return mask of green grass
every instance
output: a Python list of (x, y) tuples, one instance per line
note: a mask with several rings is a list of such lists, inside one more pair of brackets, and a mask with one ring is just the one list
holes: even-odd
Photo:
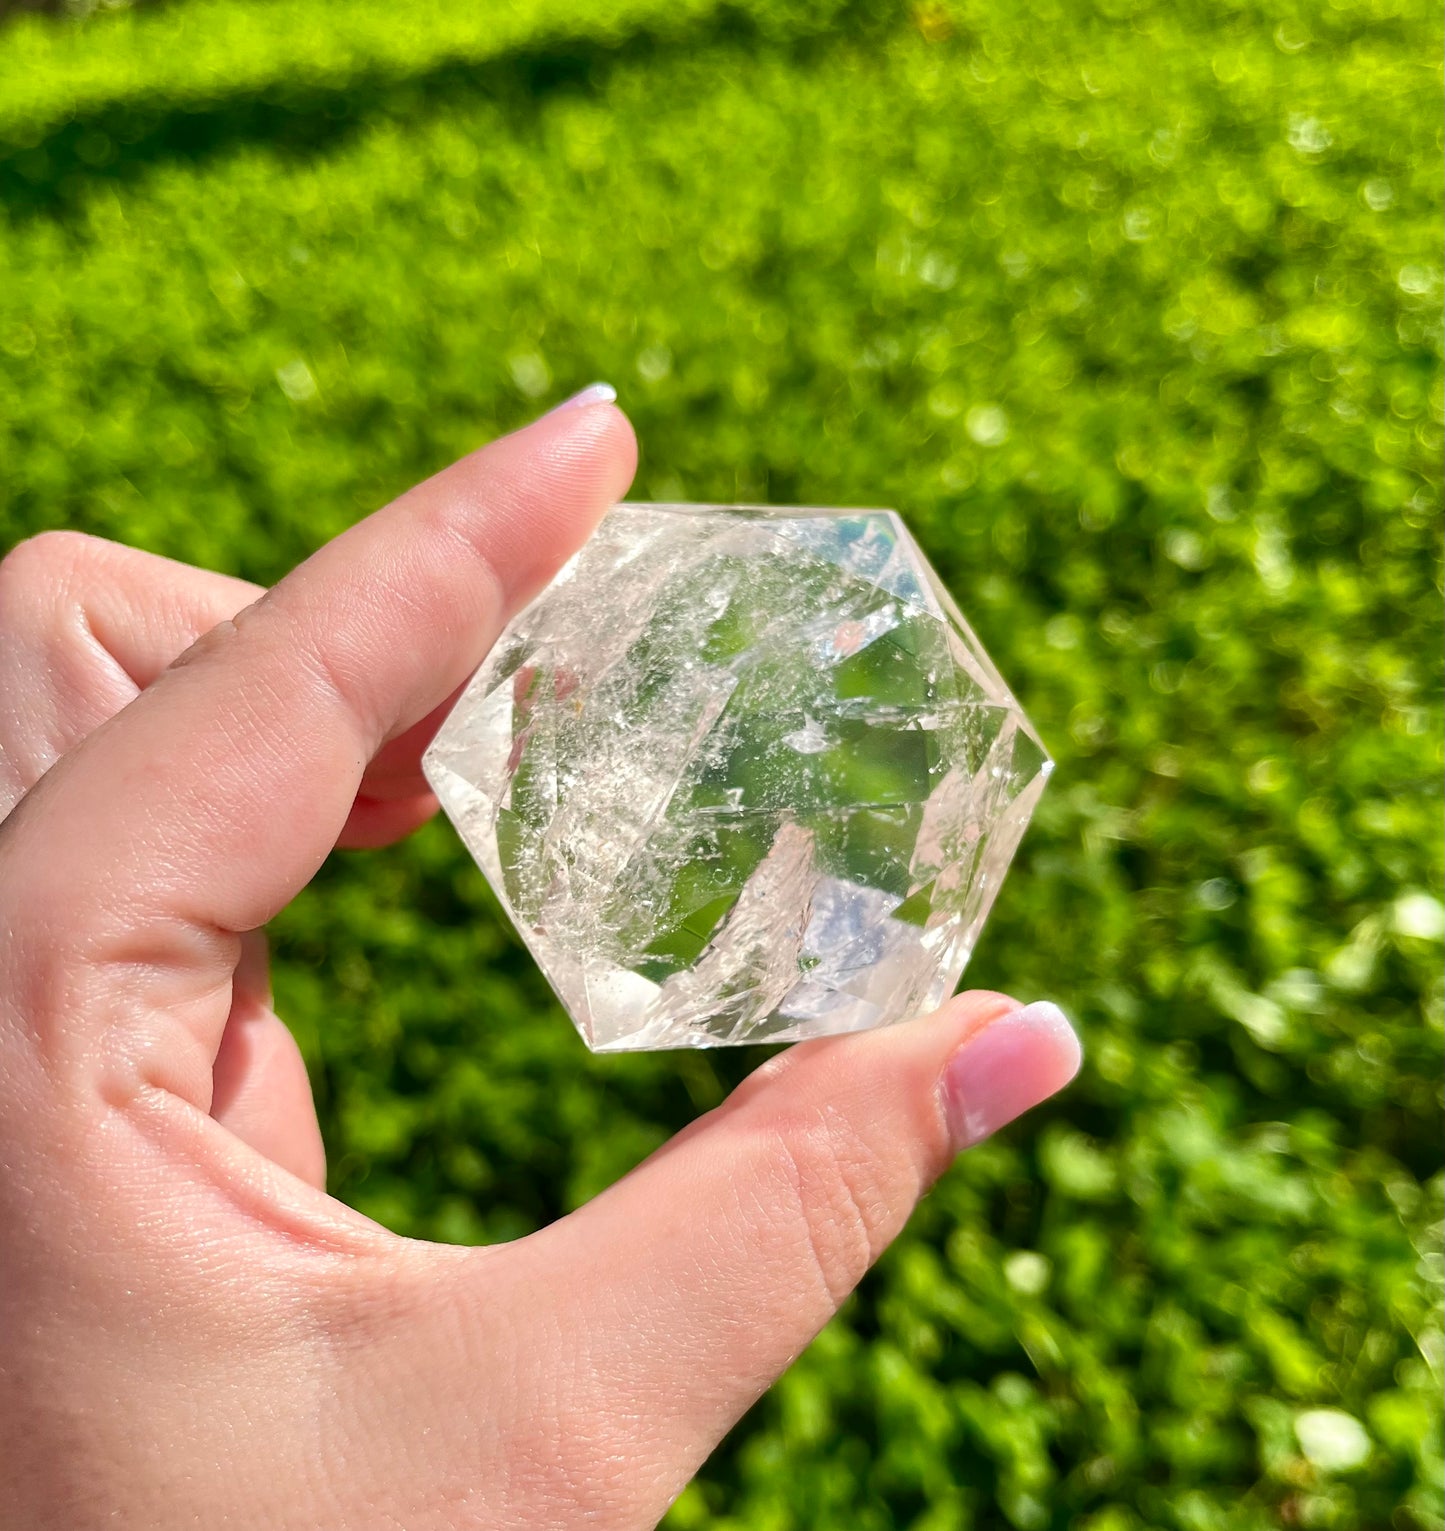
[[(952, 1170), (842, 1317), (743, 1424), (672, 1513), (673, 1527), (1040, 1530), (1445, 1526), (1440, 1464), (1441, 962), (1439, 16), (1421, 0), (1112, 0), (887, 6), (610, 0), (605, 6), (381, 7), (365, 0), (184, 0), (86, 24), (20, 19), (0, 36), (0, 542), (68, 524), (263, 580), (408, 483), (597, 376), (614, 381), (642, 436), (641, 497), (899, 506), (942, 571), (1060, 763), (969, 977), (1065, 1004), (1083, 1028), (1090, 1060), (1071, 1092)], [(312, 1060), (337, 1193), (399, 1230), (463, 1241), (513, 1236), (582, 1201), (732, 1085), (752, 1055), (587, 1057), (443, 825), (388, 854), (338, 858), (278, 925), (278, 998)], [(1372, 1441), (1363, 1466), (1333, 1471), (1296, 1420), (1321, 1407), (1352, 1414)]]

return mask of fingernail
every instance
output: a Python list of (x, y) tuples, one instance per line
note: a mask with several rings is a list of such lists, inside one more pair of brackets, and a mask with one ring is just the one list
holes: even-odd
[(614, 403), (617, 398), (617, 391), (613, 386), (605, 382), (594, 382), (553, 408), (549, 413), (558, 413), (569, 409), (601, 403)]
[(1001, 1016), (968, 1037), (946, 1065), (941, 1085), (947, 1121), (955, 1153), (975, 1145), (1062, 1088), (1076, 1075), (1082, 1058), (1080, 1042), (1064, 1013), (1051, 1002), (1038, 1002)]

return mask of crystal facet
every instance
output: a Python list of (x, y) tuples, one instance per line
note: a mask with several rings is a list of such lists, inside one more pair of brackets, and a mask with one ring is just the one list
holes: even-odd
[(1052, 766), (1035, 732), (895, 512), (620, 504), (544, 593), (511, 622), (426, 753), (425, 772), (435, 792), (591, 1048), (602, 1051), (786, 1041), (888, 1025), (935, 1006), (954, 989)]

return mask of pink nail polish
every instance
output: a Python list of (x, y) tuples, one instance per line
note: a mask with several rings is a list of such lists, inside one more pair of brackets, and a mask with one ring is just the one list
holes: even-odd
[(1038, 1002), (995, 1019), (963, 1042), (946, 1066), (941, 1087), (949, 1131), (956, 1152), (975, 1145), (1062, 1088), (1078, 1071), (1082, 1055), (1079, 1039), (1061, 1009), (1049, 1002)]
[(614, 403), (617, 398), (617, 391), (613, 386), (605, 382), (594, 382), (553, 408), (549, 413), (556, 413), (573, 408), (582, 407), (600, 403)]

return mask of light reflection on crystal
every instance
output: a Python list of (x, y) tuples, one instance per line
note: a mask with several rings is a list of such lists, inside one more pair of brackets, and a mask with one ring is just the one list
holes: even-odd
[(1040, 742), (930, 566), (893, 512), (620, 504), (543, 595), (512, 622), (436, 737), (423, 764), (437, 795), (591, 1047), (614, 1050), (790, 1040), (892, 1024), (937, 1004), (954, 988), (1051, 768)]

